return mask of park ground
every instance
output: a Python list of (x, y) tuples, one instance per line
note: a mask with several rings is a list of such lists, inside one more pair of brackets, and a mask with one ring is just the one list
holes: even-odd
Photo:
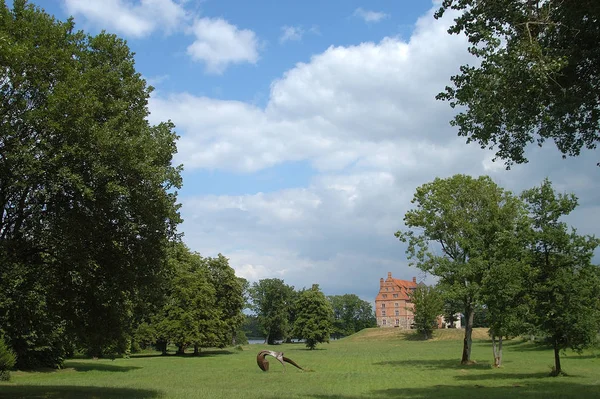
[[(43, 398), (56, 399), (93, 398), (97, 399), (118, 398), (228, 398), (306, 398), (329, 399), (410, 398), (600, 398), (600, 349), (592, 349), (580, 354), (569, 352), (562, 356), (563, 368), (567, 376), (549, 377), (553, 361), (552, 349), (518, 339), (507, 341), (504, 347), (504, 366), (498, 369), (491, 367), (492, 359), (491, 344), (484, 329), (475, 329), (472, 358), (476, 363), (465, 367), (459, 363), (462, 347), (462, 330), (438, 330), (431, 341), (422, 341), (413, 334), (393, 329), (368, 329), (347, 338), (320, 345), (312, 352), (300, 344), (268, 345), (248, 345), (238, 348), (203, 350), (200, 356), (164, 356), (151, 352), (135, 355), (128, 359), (74, 359), (66, 361), (64, 369), (29, 372), (15, 371), (9, 383), (0, 383), (0, 398)], [(285, 369), (274, 359), (268, 356), (270, 371), (262, 372), (256, 364), (256, 354), (263, 349), (283, 351), (286, 356), (310, 371), (303, 372), (288, 364)]]

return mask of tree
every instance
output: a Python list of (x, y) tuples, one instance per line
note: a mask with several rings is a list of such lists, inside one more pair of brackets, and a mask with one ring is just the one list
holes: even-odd
[(251, 309), (255, 312), (258, 318), (258, 323), (269, 345), (274, 345), (276, 340), (285, 339), (289, 333), (289, 314), (292, 303), (294, 288), (285, 284), (283, 280), (279, 279), (261, 279), (258, 283), (254, 283), (250, 289), (250, 295), (252, 303)]
[(538, 330), (547, 334), (554, 350), (555, 365), (553, 375), (563, 374), (560, 361), (560, 351), (569, 348), (578, 351), (593, 344), (600, 328), (600, 281), (598, 267), (591, 264), (594, 251), (600, 244), (600, 240), (592, 236), (581, 236), (573, 229), (569, 232), (565, 223), (559, 220), (577, 207), (577, 199), (574, 195), (556, 194), (549, 180), (545, 179), (541, 186), (525, 191), (522, 195), (527, 205), (530, 214), (533, 231), (533, 235), (529, 248), (533, 272), (533, 277), (531, 281), (535, 321)]
[(292, 334), (296, 337), (305, 340), (306, 347), (312, 350), (320, 343), (328, 342), (333, 328), (333, 310), (330, 303), (325, 296), (320, 290), (318, 284), (313, 284), (311, 289), (302, 291), (295, 305), (297, 312), (297, 316), (293, 326), (293, 330)]
[[(437, 178), (432, 182), (418, 187), (412, 201), (417, 206), (405, 214), (404, 220), (407, 227), (422, 230), (419, 235), (413, 230), (399, 231), (395, 234), (402, 242), (408, 242), (407, 253), (417, 267), (440, 278), (439, 283), (444, 291), (452, 296), (452, 300), (461, 300), (465, 319), (465, 336), (461, 363), (465, 364), (470, 362), (473, 321), (475, 307), (479, 300), (482, 281), (489, 266), (489, 260), (497, 233), (507, 230), (512, 230), (518, 207), (518, 199), (499, 187), (488, 176), (482, 176), (476, 179), (466, 175), (456, 175), (446, 179)], [(429, 242), (438, 244), (440, 252), (439, 256), (429, 249)]]
[(334, 317), (334, 328), (332, 334), (338, 337), (351, 335), (363, 329), (376, 326), (376, 318), (372, 307), (370, 303), (362, 300), (355, 294), (344, 294), (344, 295), (327, 296), (332, 306)]
[(492, 349), (495, 367), (502, 367), (502, 349), (503, 337), (517, 336), (531, 329), (531, 319), (532, 297), (529, 284), (531, 277), (530, 257), (527, 252), (527, 243), (531, 236), (530, 231), (529, 220), (526, 216), (524, 207), (521, 207), (521, 213), (518, 217), (514, 231), (505, 231), (498, 235), (490, 261), (491, 266), (484, 277), (482, 284), (482, 297), (481, 301), (485, 306), (487, 314), (487, 322), (492, 340)]
[(435, 287), (430, 287), (423, 284), (418, 284), (415, 290), (409, 293), (409, 297), (414, 305), (413, 311), (414, 315), (414, 325), (418, 332), (424, 335), (425, 340), (432, 338), (433, 330), (437, 328), (437, 319), (442, 314), (444, 306), (444, 301), (440, 290)]
[(208, 258), (206, 262), (208, 269), (211, 283), (215, 289), (216, 300), (215, 302), (220, 315), (219, 319), (223, 322), (228, 330), (219, 336), (220, 338), (219, 346), (235, 345), (235, 334), (238, 329), (244, 322), (244, 316), (242, 311), (246, 305), (246, 300), (244, 296), (247, 283), (246, 281), (235, 276), (235, 271), (231, 267), (227, 258), (220, 253), (216, 258)]
[(150, 126), (147, 120), (147, 103), (151, 90), (135, 70), (133, 55), (123, 40), (104, 32), (94, 37), (74, 30), (74, 21), (60, 22), (23, 0), (15, 0), (11, 11), (3, 0), (0, 4), (0, 102), (0, 208), (0, 320), (7, 342), (17, 353), (17, 367), (61, 366), (67, 338), (94, 353), (102, 353), (102, 348), (122, 344), (133, 330), (132, 315), (136, 306), (157, 300), (158, 287), (164, 278), (168, 240), (175, 238), (179, 218), (176, 189), (181, 185), (180, 168), (171, 165), (176, 137), (171, 122)]
[(474, 141), (483, 147), (497, 148), (496, 157), (505, 161), (505, 165), (528, 162), (523, 149), (535, 140), (540, 146), (547, 140), (553, 140), (563, 156), (578, 156), (582, 148), (595, 149), (599, 141), (600, 119), (600, 55), (597, 50), (597, 44), (600, 40), (600, 3), (595, 0), (568, 1), (490, 0), (444, 0), (434, 18), (441, 18), (449, 8), (461, 12), (448, 32), (455, 35), (464, 32), (471, 44), (469, 51), (481, 61), (478, 66), (463, 65), (459, 74), (451, 78), (453, 85), (438, 95), (438, 99), (450, 101), (451, 106), (461, 109), (450, 124), (459, 126), (459, 135), (467, 137), (467, 143)]

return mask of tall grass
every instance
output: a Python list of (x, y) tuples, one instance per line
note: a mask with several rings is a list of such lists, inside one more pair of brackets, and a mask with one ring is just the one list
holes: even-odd
[[(14, 372), (12, 383), (0, 383), (0, 398), (174, 398), (319, 398), (326, 399), (393, 398), (501, 398), (512, 397), (535, 398), (600, 398), (600, 354), (596, 351), (589, 351), (581, 355), (570, 353), (563, 358), (563, 366), (569, 377), (548, 377), (553, 363), (552, 351), (520, 340), (505, 343), (504, 368), (493, 369), (490, 343), (484, 339), (475, 340), (471, 357), (478, 363), (462, 367), (459, 362), (462, 346), (459, 331), (452, 333), (439, 332), (433, 341), (424, 342), (393, 330), (370, 329), (359, 334), (323, 345), (312, 351), (306, 350), (303, 344), (265, 345), (247, 345), (242, 352), (236, 349), (203, 351), (200, 356), (161, 356), (157, 353), (147, 353), (127, 359), (105, 360), (71, 360), (66, 362), (66, 368), (60, 371)], [(285, 370), (275, 359), (270, 358), (270, 371), (262, 372), (256, 364), (256, 354), (263, 349), (282, 351), (301, 366), (315, 372), (303, 372), (288, 365)]]

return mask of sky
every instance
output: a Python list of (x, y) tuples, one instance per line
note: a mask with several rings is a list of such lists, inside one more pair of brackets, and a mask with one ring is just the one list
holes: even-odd
[(135, 55), (136, 69), (155, 89), (148, 104), (151, 124), (172, 120), (180, 137), (174, 163), (184, 165), (183, 187), (179, 192), (183, 222), (179, 229), (187, 246), (205, 256), (227, 255), (236, 274), (253, 282), (267, 278), (279, 278), (298, 289), (317, 283), (326, 295), (354, 294), (372, 303), (379, 289), (379, 279), (391, 272), (395, 278), (433, 282), (434, 278), (409, 265), (404, 246), (393, 234), (404, 227), (403, 218), (417, 187), (438, 177), (445, 178), (458, 173), (490, 176), (497, 184), (516, 193), (540, 184), (547, 176), (559, 192), (575, 193), (581, 205), (564, 220), (583, 234), (597, 234), (600, 223), (600, 183), (597, 153), (584, 150), (579, 157), (562, 159), (554, 144), (528, 147), (529, 163), (506, 169), (501, 161), (492, 162), (493, 152), (465, 142), (449, 124), (454, 112), (447, 103), (435, 100), (462, 64), (477, 62), (468, 54), (466, 37), (446, 33), (455, 14), (449, 13), (440, 21), (433, 18), (439, 0), (366, 1), (342, 0), (319, 1), (309, 0), (38, 0), (30, 1), (62, 21), (73, 15), (77, 28), (95, 35), (104, 29), (125, 39)]

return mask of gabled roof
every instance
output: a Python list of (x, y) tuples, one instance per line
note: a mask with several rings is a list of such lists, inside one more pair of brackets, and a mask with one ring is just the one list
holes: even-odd
[[(397, 279), (392, 277), (390, 272), (388, 272), (388, 277), (385, 281), (381, 278), (380, 285), (380, 291), (376, 297), (376, 301), (381, 300), (404, 300), (409, 301), (410, 299), (408, 295), (411, 289), (417, 288), (418, 283), (416, 282), (416, 278), (413, 278), (413, 281)], [(394, 299), (393, 294), (398, 294), (398, 297)], [(382, 298), (385, 293), (387, 296), (386, 298)], [(386, 292), (386, 288), (388, 289)]]

